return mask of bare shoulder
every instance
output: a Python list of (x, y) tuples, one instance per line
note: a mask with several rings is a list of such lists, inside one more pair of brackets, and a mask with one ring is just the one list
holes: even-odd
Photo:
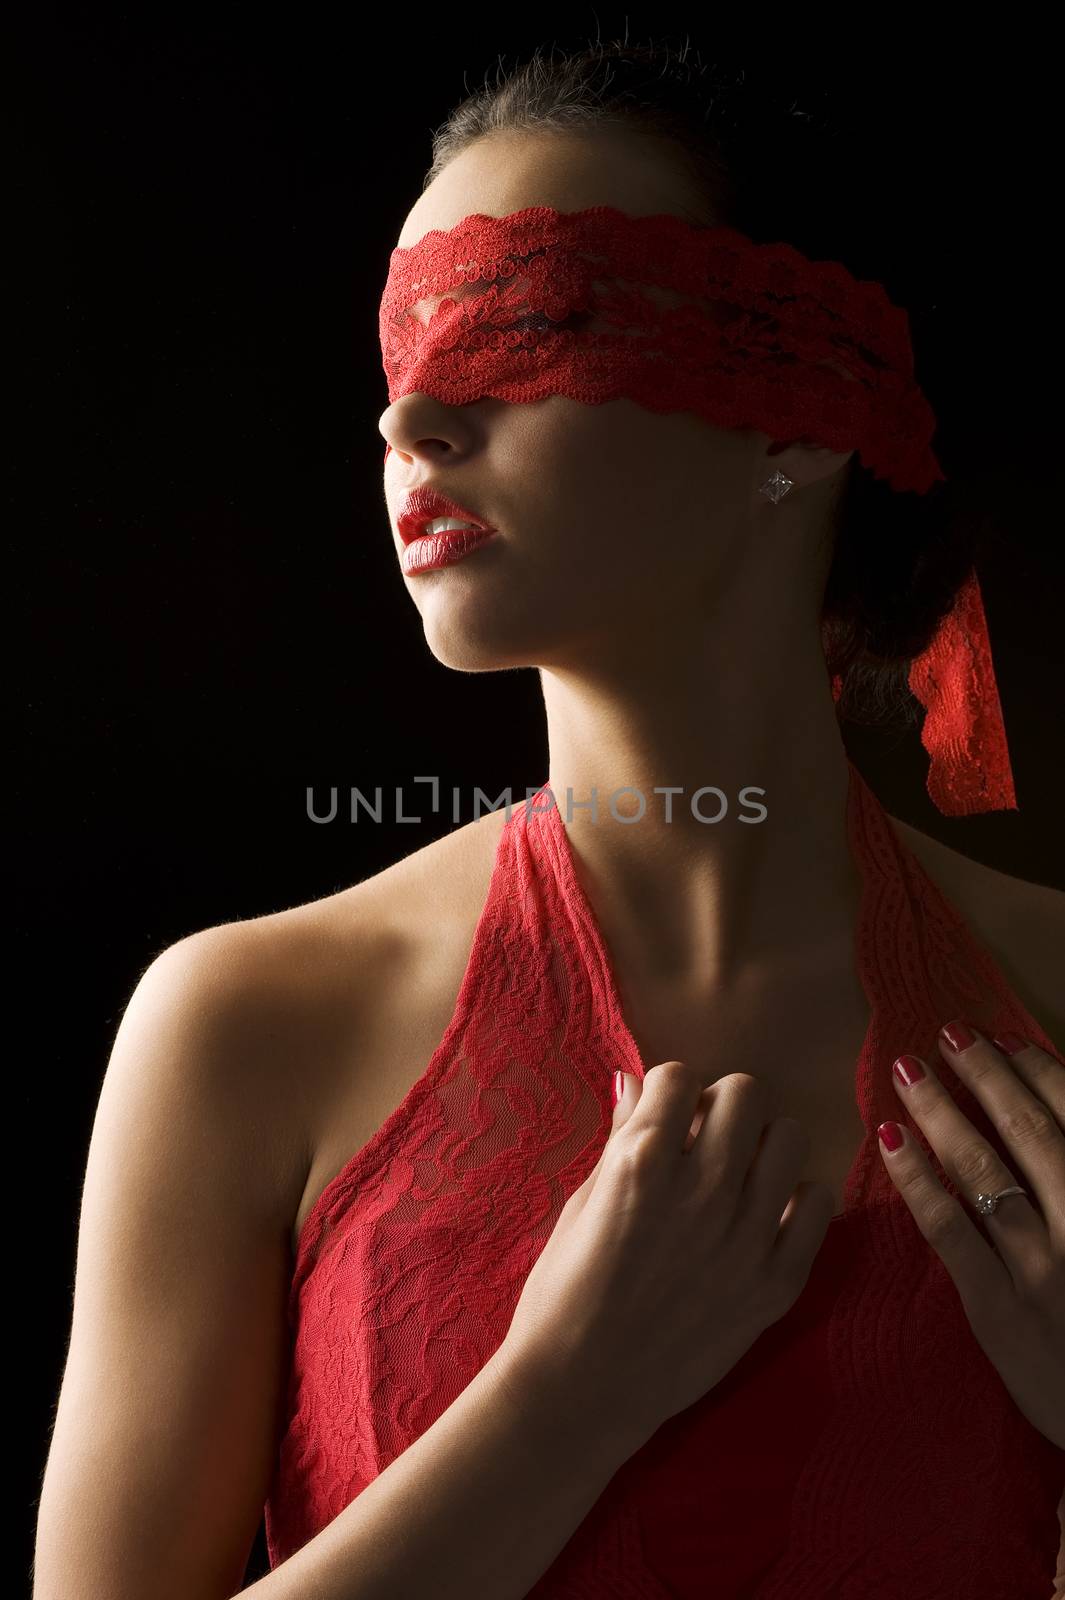
[(1000, 871), (963, 854), (892, 816), (890, 823), (930, 877), (992, 954), (1028, 1011), (1060, 1049), (1065, 1047), (1065, 986), (1062, 953), (1065, 948), (1065, 892)]
[(323, 1132), (341, 1096), (356, 1094), (368, 1040), (379, 1038), (383, 1022), (403, 1015), (403, 995), (452, 960), (461, 960), (485, 892), (504, 812), (489, 814), (415, 850), (384, 869), (336, 893), (272, 913), (199, 929), (164, 950), (144, 976), (139, 1003), (179, 1005), (199, 1017), (215, 1038), (209, 1055), (231, 1078), (234, 1115), (252, 1106), (276, 1156), (277, 1192), (284, 1215), (295, 1216)]
[(182, 959), (199, 969), (202, 981), (211, 984), (252, 1021), (259, 1017), (273, 1025), (285, 1019), (297, 1028), (344, 1016), (361, 990), (372, 990), (381, 971), (401, 960), (408, 942), (435, 928), (451, 914), (462, 916), (470, 895), (480, 893), (486, 861), (490, 865), (504, 812), (489, 814), (415, 850), (385, 868), (336, 893), (272, 913), (207, 927), (188, 935), (163, 953), (172, 963)]

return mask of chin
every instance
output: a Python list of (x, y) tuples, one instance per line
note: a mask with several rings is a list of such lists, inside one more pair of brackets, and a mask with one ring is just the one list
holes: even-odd
[(455, 671), (471, 673), (499, 671), (532, 665), (528, 658), (507, 650), (498, 642), (491, 643), (459, 634), (440, 635), (426, 631), (426, 641), (432, 654), (441, 665)]
[(490, 617), (482, 615), (474, 619), (456, 614), (451, 616), (429, 614), (423, 617), (424, 635), (429, 649), (441, 665), (460, 672), (488, 672), (533, 666), (548, 645), (541, 630), (536, 628), (529, 617), (509, 619), (513, 625), (495, 609)]

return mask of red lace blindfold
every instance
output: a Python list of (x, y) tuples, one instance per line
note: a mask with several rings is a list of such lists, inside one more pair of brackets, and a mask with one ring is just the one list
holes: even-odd
[[(452, 406), (490, 397), (520, 404), (559, 394), (589, 405), (625, 397), (656, 412), (691, 411), (720, 428), (755, 428), (778, 440), (806, 439), (839, 451), (854, 449), (861, 464), (896, 489), (924, 493), (944, 477), (931, 447), (936, 418), (916, 382), (907, 314), (890, 302), (881, 284), (857, 280), (838, 262), (811, 262), (786, 243), (755, 244), (733, 228), (695, 225), (668, 214), (638, 217), (602, 205), (570, 214), (539, 206), (498, 218), (476, 214), (392, 253), (378, 319), (390, 403), (415, 390)], [(978, 579), (972, 571), (928, 649), (911, 663), (909, 685), (926, 710), (921, 739), (931, 758), (927, 789), (940, 811), (952, 815), (1017, 807)]]

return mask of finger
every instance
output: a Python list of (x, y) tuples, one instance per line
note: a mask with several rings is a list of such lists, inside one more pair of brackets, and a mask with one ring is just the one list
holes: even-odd
[(704, 1090), (696, 1069), (687, 1063), (674, 1059), (659, 1063), (645, 1072), (640, 1088), (639, 1098), (630, 1115), (633, 1128), (640, 1127), (642, 1137), (651, 1145), (671, 1155), (680, 1152), (695, 1120)]
[(690, 1151), (704, 1124), (713, 1095), (714, 1085), (705, 1088), (700, 1098), (686, 1139), (681, 1151), (686, 1154)]
[(1040, 1047), (1011, 1032), (1006, 1032), (995, 1036), (991, 1043), (1008, 1058), (1013, 1071), (1037, 1094), (1050, 1109), (1060, 1127), (1065, 1133), (1065, 1065)]
[(614, 1075), (614, 1101), (612, 1115), (612, 1127), (616, 1129), (622, 1126), (632, 1114), (641, 1097), (642, 1082), (634, 1073), (618, 1069)]
[[(1006, 1056), (960, 1017), (940, 1030), (939, 1047), (943, 1056), (987, 1111), (1022, 1176), (1005, 1179), (1007, 1183), (1021, 1182), (1031, 1194), (1056, 1237), (1065, 1236), (1065, 1132), (1047, 1103), (1015, 1071)], [(939, 1158), (960, 1161), (966, 1195), (972, 1199), (982, 1190), (994, 1193), (989, 1181), (1001, 1187), (1006, 1168), (994, 1155), (977, 1148), (978, 1136), (971, 1132), (967, 1135), (957, 1132), (944, 1154), (933, 1140)], [(951, 1098), (941, 1088), (928, 1097), (953, 1106)], [(1052, 1068), (1065, 1080), (1065, 1070), (1047, 1056)], [(1010, 1204), (1009, 1217), (1011, 1222), (1021, 1209)], [(1052, 1082), (1054, 1074), (1044, 1068), (1044, 1080)], [(983, 1166), (987, 1165), (989, 1182), (984, 1182)], [(1033, 1055), (1047, 1055), (1032, 1046)], [(919, 1096), (913, 1095), (914, 1104), (921, 1104)], [(972, 1127), (962, 1118), (966, 1130)]]
[(979, 1194), (1000, 1192), (1017, 1184), (1017, 1179), (992, 1145), (974, 1127), (954, 1099), (945, 1089), (929, 1063), (913, 1054), (903, 1054), (893, 1064), (892, 1074), (896, 1092), (923, 1133), (946, 1171), (970, 1205), (975, 1205)]
[[(921, 1233), (940, 1258), (956, 1286), (972, 1327), (1000, 1313), (1015, 1289), (1005, 1264), (971, 1220), (961, 1202), (944, 1190), (918, 1141), (898, 1122), (886, 1122), (878, 1128), (878, 1143), (889, 1175), (909, 1209)], [(897, 1148), (889, 1148), (889, 1142), (896, 1142)]]

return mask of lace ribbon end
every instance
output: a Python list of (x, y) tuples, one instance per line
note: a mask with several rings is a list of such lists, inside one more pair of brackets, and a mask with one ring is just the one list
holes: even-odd
[(931, 760), (926, 786), (932, 801), (944, 815), (959, 816), (998, 810), (1018, 810), (1002, 712), (993, 667), (985, 613), (977, 575), (973, 570), (959, 589), (952, 611), (945, 617), (927, 649), (911, 663), (909, 686), (926, 711), (920, 739)]

